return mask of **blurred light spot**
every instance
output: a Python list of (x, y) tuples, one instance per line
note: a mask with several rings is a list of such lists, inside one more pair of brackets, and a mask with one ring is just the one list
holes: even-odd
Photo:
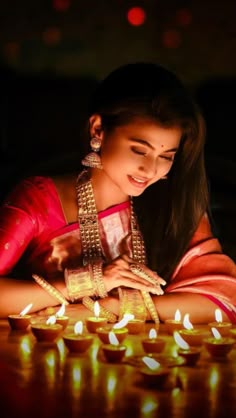
[(11, 60), (14, 59), (15, 59), (19, 56), (20, 52), (20, 47), (19, 43), (15, 42), (7, 42), (3, 47), (4, 53), (7, 58)]
[(163, 33), (162, 38), (164, 46), (168, 48), (177, 48), (180, 46), (181, 42), (181, 37), (180, 33), (176, 30), (168, 30)]
[(184, 9), (179, 9), (176, 13), (176, 21), (179, 25), (184, 26), (188, 26), (192, 21), (192, 15), (189, 9), (183, 8)]
[(61, 33), (59, 29), (54, 27), (50, 27), (52, 28), (48, 28), (43, 32), (42, 37), (43, 40), (47, 45), (52, 46), (53, 46), (59, 43), (61, 39)]
[(128, 10), (127, 17), (129, 23), (134, 26), (139, 26), (143, 24), (145, 22), (146, 18), (146, 14), (143, 8), (139, 7), (134, 7)]
[(63, 11), (61, 12), (68, 10), (70, 6), (71, 0), (53, 0), (52, 3), (54, 9), (58, 11)]

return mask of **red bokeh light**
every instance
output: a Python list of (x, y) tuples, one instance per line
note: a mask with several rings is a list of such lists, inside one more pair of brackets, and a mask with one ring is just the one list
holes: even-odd
[(184, 26), (188, 26), (192, 21), (192, 15), (189, 9), (184, 8), (179, 10), (176, 13), (176, 21), (179, 25)]
[(49, 46), (53, 46), (59, 43), (61, 39), (61, 33), (59, 29), (55, 27), (52, 27), (48, 28), (43, 32), (42, 37), (43, 41)]
[(52, 4), (54, 9), (58, 11), (64, 11), (68, 10), (70, 6), (71, 0), (52, 0)]
[(127, 18), (129, 23), (134, 26), (139, 26), (143, 24), (145, 22), (146, 18), (146, 14), (143, 8), (139, 7), (134, 7), (130, 9), (129, 10), (127, 13)]
[(181, 42), (181, 37), (180, 33), (176, 30), (172, 29), (174, 30), (168, 30), (163, 33), (162, 38), (164, 46), (168, 48), (177, 48), (180, 46)]
[(20, 44), (12, 41), (13, 42), (8, 42), (4, 45), (3, 50), (5, 55), (8, 59), (13, 60), (17, 58), (20, 54)]

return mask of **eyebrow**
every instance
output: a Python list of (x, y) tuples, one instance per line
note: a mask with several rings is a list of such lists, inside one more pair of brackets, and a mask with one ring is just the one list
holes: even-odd
[[(148, 147), (153, 150), (154, 150), (154, 148), (150, 143), (145, 140), (137, 138), (130, 138), (129, 140), (133, 142), (136, 142), (142, 145), (144, 145)], [(166, 150), (162, 151), (165, 153), (170, 152), (175, 152), (179, 149), (176, 147), (174, 148), (173, 148)]]

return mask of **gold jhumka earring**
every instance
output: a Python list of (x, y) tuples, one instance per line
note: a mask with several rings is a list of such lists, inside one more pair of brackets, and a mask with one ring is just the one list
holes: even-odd
[(102, 169), (103, 167), (102, 166), (101, 159), (98, 153), (101, 147), (101, 141), (99, 138), (95, 137), (92, 137), (90, 141), (90, 145), (92, 149), (93, 152), (91, 152), (85, 156), (85, 157), (82, 161), (82, 165), (89, 167), (94, 168)]

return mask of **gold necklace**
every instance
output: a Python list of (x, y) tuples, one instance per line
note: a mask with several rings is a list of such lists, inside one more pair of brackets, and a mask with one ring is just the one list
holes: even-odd
[[(80, 232), (83, 255), (83, 264), (85, 265), (91, 262), (103, 259), (102, 246), (99, 233), (99, 229), (97, 213), (93, 189), (89, 173), (86, 169), (78, 176), (76, 185), (78, 208), (78, 220), (80, 228)], [(144, 243), (138, 224), (136, 216), (134, 212), (132, 199), (130, 199), (131, 209), (131, 217), (130, 221), (131, 225), (132, 255), (134, 260), (141, 264), (146, 264), (146, 256)], [(141, 291), (145, 305), (149, 312), (153, 320), (157, 323), (159, 323), (159, 318), (155, 306), (149, 293), (145, 291)]]

